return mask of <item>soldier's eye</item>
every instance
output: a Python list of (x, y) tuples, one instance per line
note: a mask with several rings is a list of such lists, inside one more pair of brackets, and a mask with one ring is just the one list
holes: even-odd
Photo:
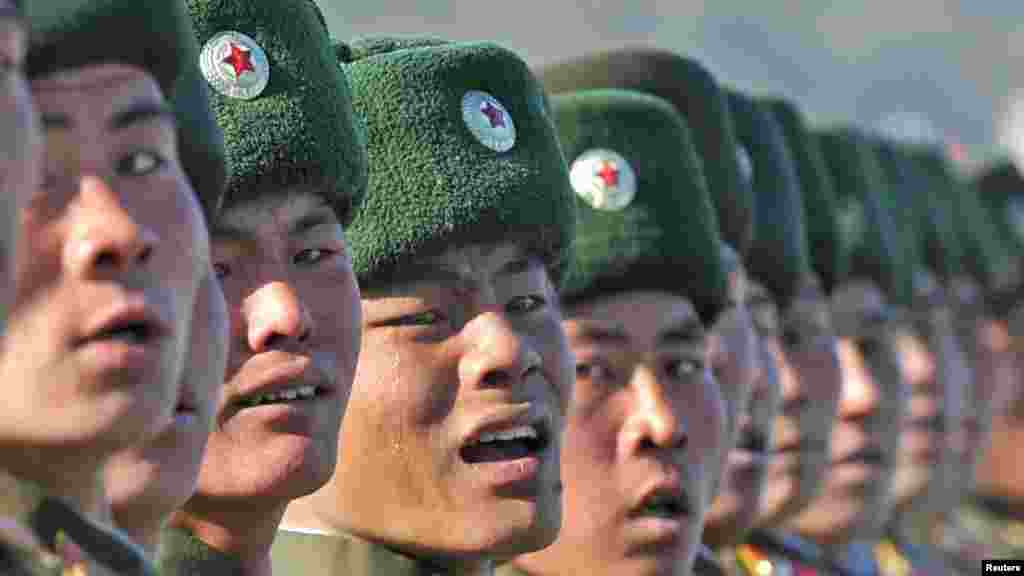
[(702, 371), (704, 367), (702, 362), (692, 359), (685, 358), (669, 361), (666, 366), (666, 371), (672, 378), (679, 379), (686, 379)]
[(155, 152), (146, 150), (132, 152), (119, 161), (117, 167), (119, 173), (134, 176), (144, 176), (156, 171), (163, 167), (166, 163), (165, 159), (159, 154)]
[(429, 326), (436, 325), (445, 321), (444, 315), (436, 311), (427, 311), (399, 317), (389, 324), (396, 326)]
[(296, 264), (313, 264), (329, 257), (335, 253), (325, 249), (306, 249), (299, 252), (293, 259)]
[(510, 313), (523, 314), (528, 313), (543, 307), (546, 301), (543, 297), (535, 295), (514, 298), (508, 305), (507, 308)]
[(612, 375), (611, 370), (605, 366), (597, 363), (585, 362), (578, 362), (576, 365), (576, 378), (582, 380), (587, 380), (606, 381), (610, 379)]

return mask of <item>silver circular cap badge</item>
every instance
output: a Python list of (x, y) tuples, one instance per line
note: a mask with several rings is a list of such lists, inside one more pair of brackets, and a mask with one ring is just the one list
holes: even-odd
[(637, 185), (635, 173), (625, 158), (613, 151), (602, 149), (594, 149), (583, 153), (574, 161), (570, 169), (570, 181), (576, 193), (595, 209), (605, 211), (618, 211), (627, 207), (634, 199)]
[(206, 79), (217, 92), (225, 96), (246, 100), (254, 99), (261, 94), (269, 82), (270, 70), (269, 62), (263, 49), (250, 36), (234, 31), (217, 33), (204, 45), (200, 57), (200, 66)]
[(516, 137), (516, 130), (512, 119), (506, 108), (499, 101), (489, 94), (478, 91), (468, 91), (462, 98), (462, 113), (463, 119), (468, 129), (481, 144), (496, 152), (504, 152), (509, 150), (515, 145)]

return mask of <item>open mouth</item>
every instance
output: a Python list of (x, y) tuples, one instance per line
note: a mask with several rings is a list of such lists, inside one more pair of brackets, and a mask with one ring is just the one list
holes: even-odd
[(328, 391), (325, 387), (313, 385), (301, 385), (288, 388), (271, 393), (249, 396), (236, 401), (236, 405), (242, 408), (248, 408), (276, 404), (283, 404), (307, 401), (328, 395)]
[(546, 425), (542, 422), (529, 425), (522, 425), (500, 430), (484, 432), (461, 448), (460, 453), (463, 460), (470, 464), (488, 463), (517, 460), (538, 455), (546, 449), (549, 444), (549, 432)]
[(650, 517), (675, 520), (690, 513), (688, 502), (683, 494), (674, 492), (669, 490), (658, 490), (646, 497), (641, 504), (637, 511), (638, 515), (644, 517)]

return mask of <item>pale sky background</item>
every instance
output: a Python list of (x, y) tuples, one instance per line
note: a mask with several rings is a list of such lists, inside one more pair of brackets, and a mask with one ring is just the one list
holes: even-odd
[(643, 44), (672, 50), (700, 59), (723, 83), (754, 93), (776, 93), (793, 98), (813, 121), (821, 123), (852, 122), (868, 127), (895, 124), (963, 143), (975, 162), (997, 154), (1011, 95), (1024, 87), (1024, 0), (618, 0), (513, 0), (317, 0), (325, 13), (333, 36), (340, 39), (379, 34), (422, 34), (460, 40), (491, 40), (514, 50), (535, 67), (596, 50)]

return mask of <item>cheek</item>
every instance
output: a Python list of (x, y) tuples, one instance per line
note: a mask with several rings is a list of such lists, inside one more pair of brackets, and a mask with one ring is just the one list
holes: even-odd
[(568, 339), (558, 319), (552, 319), (543, 325), (538, 342), (543, 363), (555, 392), (558, 396), (563, 413), (567, 412), (572, 400), (575, 377), (575, 356), (569, 345)]
[(391, 426), (399, 429), (428, 427), (441, 421), (450, 413), (455, 402), (458, 387), (457, 372), (437, 364), (433, 354), (412, 346), (404, 346), (389, 339), (373, 339), (364, 334), (363, 352), (359, 358), (349, 411), (367, 408), (375, 414), (385, 428)]

